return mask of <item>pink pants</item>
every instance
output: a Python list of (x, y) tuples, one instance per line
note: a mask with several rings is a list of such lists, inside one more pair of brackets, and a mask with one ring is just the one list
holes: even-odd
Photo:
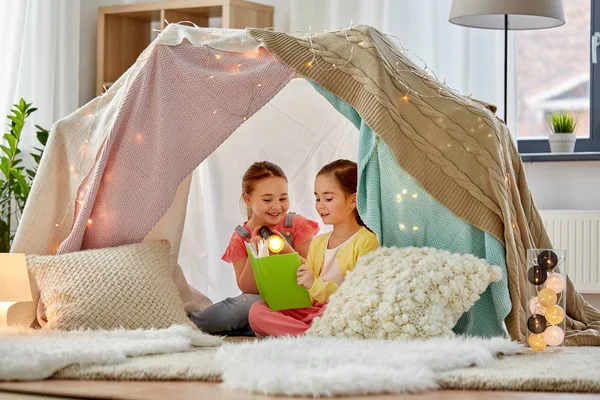
[(272, 311), (263, 300), (252, 304), (249, 313), (249, 322), (252, 329), (257, 335), (274, 336), (297, 336), (303, 334), (311, 325), (314, 318), (323, 314), (326, 308), (326, 304), (316, 303), (311, 307), (277, 311)]

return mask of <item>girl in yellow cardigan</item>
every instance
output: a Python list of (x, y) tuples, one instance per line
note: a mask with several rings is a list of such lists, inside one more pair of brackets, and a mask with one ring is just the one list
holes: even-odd
[(347, 273), (354, 268), (359, 257), (377, 248), (379, 244), (376, 235), (367, 228), (358, 214), (356, 201), (357, 181), (358, 175), (357, 164), (348, 160), (336, 160), (322, 168), (317, 175), (315, 183), (316, 209), (325, 224), (334, 226), (332, 232), (317, 236), (311, 242), (305, 265), (300, 266), (297, 271), (297, 283), (307, 289), (313, 301), (313, 305), (307, 308), (273, 311), (262, 301), (253, 304), (249, 313), (249, 322), (253, 331), (259, 335), (278, 336), (296, 336), (305, 332), (310, 326), (314, 318), (321, 315), (329, 298), (342, 283)]

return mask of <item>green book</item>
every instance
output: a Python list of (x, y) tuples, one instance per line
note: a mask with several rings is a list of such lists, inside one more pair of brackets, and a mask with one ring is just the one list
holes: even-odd
[(262, 298), (271, 310), (275, 311), (291, 309), (304, 308), (312, 306), (312, 301), (308, 292), (304, 287), (298, 285), (296, 270), (302, 264), (298, 253), (273, 255), (257, 258), (251, 246), (247, 242), (247, 252), (259, 293)]

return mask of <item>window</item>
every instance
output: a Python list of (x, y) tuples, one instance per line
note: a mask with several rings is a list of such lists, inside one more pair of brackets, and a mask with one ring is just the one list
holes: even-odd
[(519, 151), (523, 153), (550, 153), (547, 137), (549, 130), (549, 116), (555, 112), (569, 112), (578, 120), (576, 132), (577, 138), (575, 152), (600, 152), (600, 64), (591, 64), (591, 34), (600, 30), (600, 0), (571, 0), (563, 2), (566, 24), (558, 28), (524, 31), (516, 31), (517, 97), (517, 135)]

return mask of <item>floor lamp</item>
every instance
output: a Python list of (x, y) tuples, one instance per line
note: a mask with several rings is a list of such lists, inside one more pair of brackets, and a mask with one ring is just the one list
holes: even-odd
[(507, 88), (508, 30), (526, 30), (552, 28), (563, 25), (565, 21), (562, 0), (453, 0), (450, 13), (449, 21), (454, 24), (477, 28), (504, 30), (504, 122), (507, 123)]

